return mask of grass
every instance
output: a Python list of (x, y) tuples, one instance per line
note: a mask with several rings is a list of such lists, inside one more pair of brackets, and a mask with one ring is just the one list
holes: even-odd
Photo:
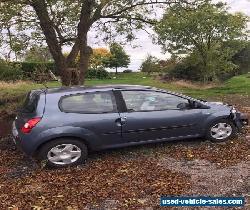
[[(116, 75), (112, 74), (112, 79), (98, 80), (97, 79), (87, 80), (85, 84), (87, 86), (101, 85), (110, 84), (125, 84), (142, 85), (151, 86), (178, 92), (194, 97), (208, 99), (206, 98), (222, 97), (226, 95), (233, 94), (248, 96), (250, 95), (250, 74), (243, 75), (234, 77), (222, 84), (203, 85), (198, 83), (194, 83), (183, 81), (167, 82), (163, 82), (158, 79), (154, 79), (154, 78), (143, 73), (124, 73)], [(25, 81), (20, 81), (14, 83), (0, 82), (0, 114), (7, 116), (13, 115), (14, 111), (29, 90), (34, 89), (44, 88), (44, 85)], [(46, 85), (49, 87), (60, 87), (60, 84), (57, 82), (48, 82)]]
[[(44, 87), (43, 85), (25, 81), (19, 81), (14, 83), (8, 82), (0, 82), (0, 119), (10, 118), (14, 117), (17, 109), (23, 101), (27, 92), (33, 89), (38, 89)], [(48, 85), (51, 87), (57, 87), (60, 85), (56, 82), (52, 82)]]
[(116, 79), (106, 80), (87, 80), (85, 85), (90, 85), (113, 84), (128, 84), (145, 85), (179, 92), (195, 97), (201, 97), (206, 98), (216, 96), (220, 96), (228, 94), (250, 95), (250, 74), (247, 74), (234, 77), (230, 79), (223, 84), (211, 85), (204, 85), (197, 83), (193, 84), (189, 82), (171, 82), (165, 83), (146, 75), (142, 73), (130, 73), (118, 75)]
[[(3, 97), (9, 97), (16, 96), (22, 94), (24, 94), (29, 91), (33, 89), (45, 88), (44, 87), (44, 85), (30, 82), (28, 81), (18, 81), (13, 83), (11, 82), (0, 82), (0, 99)], [(49, 82), (49, 87), (57, 87), (61, 85), (57, 82)]]
[[(124, 74), (119, 74), (111, 79), (100, 80), (94, 79), (90, 80), (86, 80), (85, 85), (89, 86), (111, 84), (125, 84), (142, 85), (151, 86), (159, 88), (166, 89), (179, 92), (196, 97), (205, 97), (221, 95), (229, 94), (233, 94), (250, 95), (250, 74), (247, 74), (234, 77), (230, 79), (223, 84), (215, 85), (204, 85), (197, 83), (192, 83), (183, 81), (171, 82), (163, 82), (145, 74), (143, 73), (122, 73)], [(44, 85), (30, 82), (21, 81), (13, 83), (0, 82), (0, 99), (3, 97), (10, 97), (26, 93), (27, 92), (32, 89), (44, 88)], [(48, 82), (46, 85), (49, 87), (58, 87), (61, 85), (57, 82)]]

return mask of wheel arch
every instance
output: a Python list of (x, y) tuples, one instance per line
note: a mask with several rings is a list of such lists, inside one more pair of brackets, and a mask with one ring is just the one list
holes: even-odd
[[(234, 121), (230, 116), (226, 116), (228, 117), (221, 117), (217, 118), (212, 121), (207, 125), (206, 134), (206, 138), (213, 142), (223, 142), (227, 140), (232, 138), (237, 137), (237, 131), (238, 131)], [(229, 123), (231, 124), (232, 130), (229, 136), (226, 137), (221, 139), (212, 137), (210, 132), (211, 126), (212, 126), (218, 122), (223, 121), (224, 119), (224, 122)]]
[(48, 139), (37, 146), (37, 147), (34, 152), (32, 156), (36, 157), (39, 153), (39, 152), (43, 146), (53, 141), (61, 139), (69, 139), (76, 140), (85, 144), (89, 152), (90, 150), (91, 152), (92, 148), (89, 142), (85, 139), (81, 137), (72, 135), (65, 135), (61, 136), (55, 137)]
[(204, 122), (203, 122), (201, 126), (203, 135), (206, 135), (207, 131), (212, 124), (219, 120), (231, 120), (234, 124), (235, 126), (235, 123), (231, 117), (230, 113), (219, 113), (221, 114), (215, 113), (217, 114), (213, 114), (206, 118)]
[(233, 122), (234, 124), (234, 122), (231, 115), (230, 111), (226, 110), (228, 111), (222, 111), (216, 112), (209, 116), (206, 120), (205, 124), (206, 129), (213, 123), (219, 120), (225, 119), (223, 120), (229, 120)]
[(30, 150), (30, 155), (33, 156), (41, 147), (43, 145), (56, 139), (61, 138), (72, 138), (77, 139), (84, 142), (90, 151), (97, 147), (95, 142), (100, 142), (98, 137), (96, 134), (89, 130), (84, 128), (78, 127), (68, 126), (64, 126), (62, 127), (58, 127), (49, 129), (39, 133), (38, 135), (34, 136), (31, 137), (32, 146)]

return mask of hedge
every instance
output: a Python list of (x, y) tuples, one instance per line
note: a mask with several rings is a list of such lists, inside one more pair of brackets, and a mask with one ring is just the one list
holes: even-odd
[[(25, 62), (17, 62), (7, 63), (2, 61), (1, 63), (0, 61), (0, 80), (6, 80), (4, 81), (14, 80), (12, 81), (23, 79), (32, 79), (32, 75), (36, 75), (34, 74), (38, 72), (45, 73), (49, 71), (49, 70), (53, 72), (54, 74), (58, 76), (56, 69), (55, 64), (51, 62), (45, 63)], [(86, 76), (87, 79), (106, 79), (110, 78), (110, 76), (108, 72), (103, 68), (99, 68), (95, 69), (92, 68), (87, 71)]]
[(86, 74), (86, 78), (89, 79), (109, 79), (111, 78), (109, 72), (107, 72), (104, 68), (100, 68), (94, 69), (92, 68), (88, 70)]
[(11, 64), (4, 61), (0, 60), (0, 80), (7, 81), (14, 81), (23, 79), (23, 73), (20, 69), (20, 66), (17, 64)]
[(56, 74), (56, 68), (54, 63), (52, 62), (43, 63), (33, 62), (17, 62), (15, 63), (20, 65), (20, 70), (23, 72), (24, 76), (24, 77), (29, 78), (31, 77), (31, 75), (38, 71), (48, 72), (49, 70)]

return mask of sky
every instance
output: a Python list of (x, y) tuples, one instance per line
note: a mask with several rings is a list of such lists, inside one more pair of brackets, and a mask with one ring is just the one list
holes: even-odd
[[(131, 61), (130, 65), (126, 68), (121, 68), (117, 70), (122, 71), (125, 69), (129, 69), (137, 72), (140, 66), (143, 61), (148, 56), (146, 55), (151, 55), (156, 57), (160, 59), (166, 59), (170, 57), (169, 53), (164, 54), (161, 49), (161, 46), (152, 43), (152, 40), (148, 34), (145, 31), (141, 31), (137, 33), (137, 39), (130, 44), (129, 42), (124, 48), (127, 54), (130, 55)], [(226, 2), (228, 2), (227, 3), (229, 7), (229, 11), (233, 13), (236, 12), (241, 12), (249, 16), (250, 16), (250, 0), (212, 0), (215, 2), (220, 2), (218, 1)], [(96, 38), (95, 32), (90, 31), (88, 38), (89, 42), (88, 44), (93, 48), (102, 47), (109, 48), (105, 44), (100, 41), (96, 44)], [(63, 50), (66, 52), (70, 50), (67, 47)], [(250, 22), (248, 25), (250, 29)], [(133, 46), (138, 46), (136, 47), (131, 47)], [(111, 71), (113, 70), (108, 70)]]
[[(137, 40), (133, 42), (134, 45), (138, 45), (140, 47), (133, 48), (132, 46), (128, 45), (123, 48), (126, 50), (127, 54), (129, 54), (131, 59), (131, 63), (128, 68), (124, 68), (118, 69), (121, 71), (125, 69), (130, 69), (134, 71), (137, 71), (143, 61), (147, 56), (149, 54), (156, 57), (160, 59), (165, 59), (170, 57), (170, 53), (163, 54), (163, 53), (160, 46), (153, 44), (151, 39), (147, 33), (143, 31), (140, 31), (137, 35)], [(230, 8), (229, 11), (233, 13), (236, 12), (241, 12), (245, 14), (250, 16), (250, 0), (221, 0), (220, 1), (224, 2), (228, 2), (227, 3)], [(89, 43), (91, 47), (108, 47), (101, 43), (95, 44), (94, 41), (94, 34), (90, 32), (89, 39)], [(218, 0), (214, 0), (215, 3), (220, 0)], [(250, 25), (249, 23), (249, 27), (250, 29)]]

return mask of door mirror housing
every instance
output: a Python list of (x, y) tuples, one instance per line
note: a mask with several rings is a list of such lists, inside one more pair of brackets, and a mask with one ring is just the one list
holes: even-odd
[(201, 107), (201, 104), (197, 101), (193, 101), (193, 108), (197, 108), (196, 109)]
[(197, 109), (209, 109), (210, 107), (206, 105), (201, 103), (198, 101), (192, 101), (192, 108)]
[(186, 109), (190, 108), (190, 104), (188, 103), (181, 103), (177, 105), (177, 108), (182, 110), (185, 109)]

